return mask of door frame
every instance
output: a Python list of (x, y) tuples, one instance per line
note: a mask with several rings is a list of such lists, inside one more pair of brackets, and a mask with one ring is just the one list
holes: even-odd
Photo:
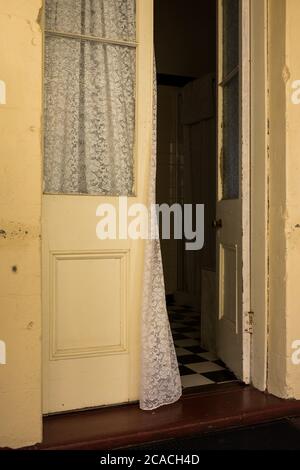
[(269, 312), (269, 140), (269, 46), (269, 0), (250, 0), (249, 18), (251, 22), (250, 27), (251, 60), (250, 65), (250, 85), (251, 101), (250, 118), (251, 134), (249, 144), (251, 151), (251, 163), (249, 175), (251, 180), (250, 209), (251, 226), (250, 233), (250, 263), (249, 261), (251, 290), (250, 297), (250, 308), (253, 313), (253, 321), (251, 341), (251, 382), (257, 390), (266, 391), (268, 384), (268, 334)]
[(242, 156), (242, 219), (243, 241), (243, 331), (243, 365), (245, 381), (261, 391), (265, 391), (267, 387), (268, 354), (268, 328), (269, 306), (268, 294), (269, 282), (269, 174), (269, 146), (268, 123), (269, 119), (268, 92), (268, 10), (269, 0), (241, 0), (244, 11), (242, 26), (242, 35), (243, 41), (241, 78), (243, 86), (243, 92), (242, 96), (244, 111), (241, 124), (243, 129)]
[[(243, 129), (242, 156), (242, 205), (243, 253), (243, 333), (243, 363), (244, 379), (246, 383), (251, 383), (260, 390), (265, 390), (267, 382), (267, 357), (268, 281), (267, 277), (268, 255), (267, 237), (268, 227), (268, 215), (267, 140), (267, 122), (268, 118), (267, 109), (267, 61), (268, 25), (268, 0), (241, 0), (244, 13), (242, 16), (241, 33), (243, 47), (241, 52), (242, 62), (241, 78), (243, 91), (242, 98), (244, 105), (241, 124)], [(249, 324), (249, 314), (252, 310), (254, 314), (254, 322), (252, 328)], [(261, 214), (255, 214), (255, 208), (258, 204), (263, 210)], [(265, 234), (264, 239), (265, 243), (261, 243), (260, 234)], [(250, 191), (254, 187), (259, 187), (260, 191)]]
[(251, 271), (250, 264), (250, 252), (251, 236), (250, 232), (251, 222), (251, 206), (250, 202), (251, 188), (251, 180), (250, 176), (251, 166), (251, 149), (250, 145), (251, 131), (251, 119), (250, 115), (251, 105), (251, 79), (250, 72), (251, 50), (251, 33), (250, 0), (242, 0), (241, 13), (241, 31), (240, 35), (241, 39), (240, 52), (241, 61), (240, 82), (242, 108), (240, 125), (241, 129), (241, 185), (242, 221), (242, 295), (243, 317), (243, 377), (246, 384), (250, 383), (251, 377), (251, 335), (252, 333), (250, 324), (251, 306), (251, 284), (250, 275)]
[(243, 261), (243, 369), (246, 384), (250, 383), (259, 390), (264, 392), (267, 388), (268, 350), (269, 288), (269, 165), (269, 107), (268, 82), (269, 78), (268, 69), (268, 47), (269, 35), (268, 14), (269, 0), (241, 0), (244, 11), (241, 34), (243, 39), (242, 62), (241, 78), (243, 89), (242, 99), (244, 108), (241, 124), (243, 130), (242, 153), (242, 201)]
[[(267, 134), (268, 108), (267, 98), (268, 78), (267, 73), (268, 17), (267, 12), (268, 0), (242, 0), (246, 12), (242, 26), (242, 36), (247, 38), (243, 52), (242, 72), (241, 74), (244, 85), (243, 99), (247, 100), (248, 112), (243, 115), (242, 124), (246, 131), (242, 149), (243, 187), (243, 232), (248, 235), (244, 238), (243, 250), (244, 308), (243, 364), (246, 383), (252, 383), (258, 390), (265, 390), (267, 381), (267, 324), (268, 312), (267, 291), (268, 285), (267, 276), (268, 254), (268, 243), (264, 237), (265, 245), (260, 243), (259, 231), (267, 235), (268, 229), (268, 199)], [(244, 330), (249, 328), (249, 311), (254, 310), (254, 321), (252, 333)], [(255, 208), (258, 203), (264, 208), (263, 214), (255, 215)], [(259, 187), (259, 195), (250, 190), (255, 187)], [(260, 139), (253, 139), (253, 133), (260, 135)], [(256, 275), (263, 281), (263, 285), (257, 280)], [(261, 83), (258, 91), (257, 83)], [(259, 311), (260, 317), (255, 315)], [(265, 99), (261, 100), (262, 95)]]

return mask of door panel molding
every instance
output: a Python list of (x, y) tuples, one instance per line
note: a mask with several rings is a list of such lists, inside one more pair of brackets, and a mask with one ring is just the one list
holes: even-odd
[[(236, 244), (232, 245), (221, 243), (220, 245), (219, 268), (219, 274), (220, 278), (219, 285), (220, 288), (219, 295), (220, 302), (219, 307), (219, 320), (227, 321), (235, 331), (236, 334), (238, 334), (238, 300), (237, 296), (238, 288), (238, 247)], [(234, 258), (234, 274), (233, 279), (228, 278), (230, 273), (231, 273), (230, 269), (226, 269), (226, 264), (225, 260), (226, 252), (233, 254)], [(232, 291), (234, 292), (235, 300), (235, 309), (228, 308), (230, 304), (229, 299), (226, 299), (226, 295), (232, 296)], [(224, 283), (226, 278), (227, 278), (232, 285), (225, 289)], [(226, 275), (226, 271), (230, 271), (227, 276)], [(229, 265), (228, 268), (232, 267), (232, 265)]]
[[(69, 251), (51, 251), (49, 255), (50, 257), (50, 304), (49, 309), (50, 321), (49, 338), (50, 346), (49, 351), (50, 355), (49, 360), (56, 360), (80, 358), (97, 357), (114, 354), (128, 353), (128, 334), (127, 317), (128, 313), (127, 300), (127, 294), (129, 287), (129, 279), (128, 275), (129, 261), (129, 250), (105, 250), (85, 251), (71, 250)], [(113, 344), (101, 344), (101, 338), (93, 338), (97, 345), (70, 347), (58, 343), (63, 343), (63, 338), (59, 340), (59, 314), (69, 310), (63, 307), (61, 309), (59, 303), (60, 298), (59, 291), (64, 288), (63, 281), (69, 288), (70, 284), (70, 279), (60, 279), (59, 272), (59, 265), (64, 262), (97, 261), (101, 263), (104, 259), (106, 262), (102, 269), (110, 268), (108, 261), (118, 261), (118, 266), (114, 267), (117, 272), (116, 283), (119, 278), (119, 284), (115, 286), (118, 294), (118, 302), (117, 311), (113, 312), (115, 316), (119, 316), (119, 324), (114, 326), (118, 329), (116, 336), (119, 341), (114, 341)], [(105, 276), (100, 276), (99, 279), (103, 280)], [(73, 301), (76, 305), (76, 297)], [(98, 273), (101, 275), (101, 268)], [(79, 333), (82, 335), (82, 328)], [(72, 265), (72, 269), (77, 268)], [(88, 292), (93, 296), (93, 292)], [(109, 285), (103, 288), (109, 288)], [(80, 341), (82, 344), (82, 337)]]

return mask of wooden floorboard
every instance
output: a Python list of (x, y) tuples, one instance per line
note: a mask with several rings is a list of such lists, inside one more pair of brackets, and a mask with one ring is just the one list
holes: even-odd
[(44, 418), (44, 437), (43, 444), (35, 447), (40, 449), (93, 450), (110, 450), (131, 445), (206, 432), (237, 426), (259, 423), (282, 417), (300, 415), (300, 402), (294, 401), (282, 400), (238, 383), (233, 383), (226, 386), (218, 386), (201, 391), (184, 395), (180, 401), (172, 405), (150, 412), (141, 411), (136, 404), (50, 416)]

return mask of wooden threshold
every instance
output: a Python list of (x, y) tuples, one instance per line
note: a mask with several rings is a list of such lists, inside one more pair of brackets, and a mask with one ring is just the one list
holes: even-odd
[(33, 449), (57, 450), (108, 450), (176, 437), (180, 437), (209, 432), (226, 428), (260, 423), (283, 417), (294, 416), (300, 416), (300, 401), (282, 400), (239, 383), (233, 383), (225, 385), (218, 385), (193, 393), (185, 394), (179, 402), (150, 412), (140, 410), (137, 404), (133, 404), (99, 409), (48, 416), (44, 418), (44, 437), (43, 444), (34, 447)]

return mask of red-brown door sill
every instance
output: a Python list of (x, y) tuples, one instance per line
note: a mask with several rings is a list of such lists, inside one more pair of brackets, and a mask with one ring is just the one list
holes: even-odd
[(179, 402), (150, 412), (141, 411), (137, 404), (133, 404), (50, 416), (44, 418), (44, 437), (43, 444), (34, 447), (35, 449), (56, 450), (112, 450), (117, 448), (176, 437), (180, 437), (209, 432), (226, 428), (260, 423), (283, 417), (300, 416), (300, 401), (284, 400), (275, 397), (239, 383), (220, 385), (185, 394)]

